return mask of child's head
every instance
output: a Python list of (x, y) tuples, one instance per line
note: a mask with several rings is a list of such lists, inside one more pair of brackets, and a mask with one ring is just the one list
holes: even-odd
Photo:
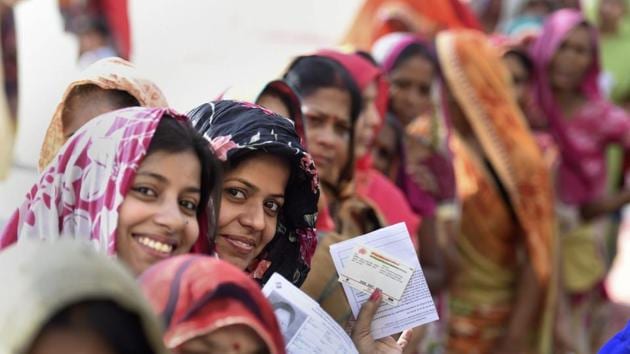
[(126, 91), (113, 89), (104, 89), (94, 84), (87, 84), (74, 87), (68, 96), (63, 109), (61, 118), (63, 125), (63, 135), (66, 139), (73, 135), (77, 130), (90, 120), (102, 114), (126, 107), (139, 106), (138, 100)]

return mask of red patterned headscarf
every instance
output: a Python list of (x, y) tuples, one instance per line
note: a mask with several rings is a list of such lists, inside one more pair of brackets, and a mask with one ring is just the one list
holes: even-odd
[[(169, 109), (135, 107), (105, 114), (87, 123), (72, 136), (42, 173), (38, 181), (29, 191), (24, 202), (12, 216), (8, 224), (0, 235), (0, 250), (21, 239), (30, 239), (83, 238), (90, 241), (97, 250), (110, 255), (116, 255), (116, 231), (118, 220), (118, 210), (128, 192), (135, 175), (148, 150), (150, 143), (160, 121), (165, 115), (187, 123), (187, 118)], [(200, 235), (198, 242), (208, 237), (208, 217), (205, 211), (198, 215)]]
[(191, 255), (181, 255), (161, 262), (148, 269), (140, 278), (140, 283), (155, 312), (162, 316), (166, 327), (164, 338), (165, 345), (171, 350), (194, 338), (205, 335), (222, 328), (233, 325), (244, 325), (255, 331), (265, 343), (271, 354), (285, 354), (283, 338), (271, 306), (261, 291), (257, 283), (248, 277), (244, 272), (224, 261), (207, 256)]

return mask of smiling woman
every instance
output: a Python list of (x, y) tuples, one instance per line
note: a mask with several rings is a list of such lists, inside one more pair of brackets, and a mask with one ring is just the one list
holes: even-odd
[(195, 132), (185, 118), (168, 109), (131, 108), (106, 114), (89, 122), (74, 134), (42, 174), (39, 181), (31, 190), (22, 206), (16, 211), (0, 237), (0, 249), (21, 239), (55, 239), (63, 237), (87, 239), (99, 250), (118, 257), (137, 275), (154, 263), (171, 256), (189, 252), (196, 243), (201, 251), (209, 234), (214, 234), (208, 227), (216, 225), (213, 208), (205, 208), (213, 191), (220, 180), (220, 167), (210, 152), (204, 139)]
[(217, 252), (225, 259), (244, 270), (271, 240), (275, 234), (278, 216), (284, 203), (285, 198), (284, 194), (290, 171), (287, 162), (280, 158), (266, 153), (253, 153), (242, 160), (228, 163), (229, 167), (225, 175), (221, 203), (222, 210), (219, 216), (219, 232), (216, 239)]
[(318, 177), (312, 159), (302, 146), (291, 121), (268, 110), (250, 103), (230, 101), (218, 101), (200, 106), (188, 114), (195, 126), (209, 140), (215, 152), (224, 163), (226, 171), (223, 186), (217, 236), (214, 245), (218, 256), (248, 272), (262, 284), (276, 271), (298, 286), (303, 282), (310, 268), (310, 262), (317, 242), (314, 230), (319, 192)]

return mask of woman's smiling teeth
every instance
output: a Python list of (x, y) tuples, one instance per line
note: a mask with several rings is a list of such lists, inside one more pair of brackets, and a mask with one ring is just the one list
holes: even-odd
[(152, 239), (145, 237), (139, 237), (135, 239), (141, 244), (158, 252), (169, 254), (173, 251), (174, 247), (171, 245)]

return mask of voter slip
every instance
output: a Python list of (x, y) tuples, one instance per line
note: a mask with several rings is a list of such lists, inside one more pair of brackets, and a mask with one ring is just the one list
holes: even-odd
[(339, 281), (365, 293), (370, 294), (378, 287), (382, 292), (382, 297), (383, 301), (393, 306), (397, 306), (414, 271), (414, 268), (409, 266), (392, 256), (378, 250), (373, 249), (363, 245), (360, 245), (353, 250), (352, 255), (346, 264), (339, 278)]

